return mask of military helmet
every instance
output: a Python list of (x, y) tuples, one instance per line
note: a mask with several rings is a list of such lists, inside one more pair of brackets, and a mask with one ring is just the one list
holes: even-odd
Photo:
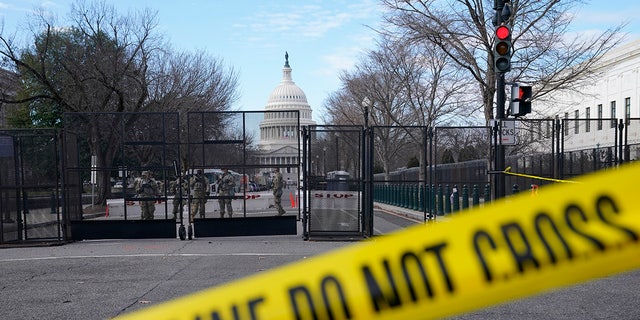
[(149, 171), (142, 171), (141, 175), (144, 176), (149, 176)]

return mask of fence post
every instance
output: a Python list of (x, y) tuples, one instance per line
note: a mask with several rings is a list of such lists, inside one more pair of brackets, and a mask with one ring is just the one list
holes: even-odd
[(414, 210), (418, 210), (419, 208), (419, 189), (418, 185), (413, 184), (411, 187), (412, 200), (412, 204), (411, 208)]
[(394, 185), (393, 194), (393, 205), (398, 206), (400, 206), (400, 201), (399, 196), (400, 190), (399, 192), (400, 186), (400, 184), (396, 184)]
[(390, 185), (388, 184), (387, 183), (384, 187), (384, 203), (386, 204), (390, 204)]
[(474, 185), (473, 188), (472, 194), (473, 200), (472, 199), (474, 208), (475, 207), (479, 206), (479, 189), (478, 185)]
[(491, 195), (490, 188), (490, 184), (486, 184), (484, 190), (484, 204), (489, 204), (491, 201)]
[(467, 185), (463, 185), (462, 190), (462, 208), (465, 209), (469, 208), (469, 192), (468, 187)]
[(453, 190), (451, 195), (452, 205), (452, 212), (456, 212), (460, 210), (459, 195), (459, 193), (457, 185), (454, 185)]
[(426, 202), (425, 189), (426, 191), (425, 185), (420, 185), (418, 188), (418, 194), (419, 198), (418, 205), (418, 210), (422, 212), (425, 212), (425, 206)]
[(443, 194), (443, 189), (442, 185), (438, 185), (437, 202), (438, 209), (437, 211), (438, 215), (444, 215), (444, 211)]
[(445, 201), (445, 214), (450, 214), (451, 212), (451, 201), (448, 199), (447, 199), (451, 193), (451, 188), (449, 184), (445, 185), (445, 195), (443, 200)]
[(436, 203), (437, 205), (436, 198), (436, 189), (435, 184), (433, 184), (429, 186), (429, 209), (435, 219), (435, 217), (437, 214)]
[(411, 185), (405, 184), (403, 187), (403, 199), (404, 199), (403, 203), (403, 207), (406, 208), (410, 209), (411, 207)]

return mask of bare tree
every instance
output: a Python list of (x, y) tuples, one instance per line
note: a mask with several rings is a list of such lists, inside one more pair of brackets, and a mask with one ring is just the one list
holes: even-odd
[[(23, 86), (20, 94), (14, 96), (2, 95), (0, 99), (3, 103), (20, 104), (31, 111), (27, 114), (40, 114), (43, 126), (60, 125), (63, 112), (84, 112), (89, 114), (75, 118), (76, 123), (64, 125), (86, 132), (83, 137), (88, 139), (92, 154), (97, 157), (98, 167), (107, 168), (112, 166), (118, 147), (123, 143), (122, 128), (126, 128), (128, 136), (143, 138), (143, 131), (157, 125), (137, 121), (136, 117), (101, 117), (94, 112), (136, 112), (157, 111), (228, 110), (237, 98), (237, 79), (234, 72), (225, 70), (218, 62), (201, 53), (193, 55), (181, 54), (173, 56), (168, 46), (155, 31), (157, 21), (155, 12), (147, 10), (125, 16), (119, 15), (113, 7), (101, 2), (87, 3), (80, 1), (73, 5), (70, 14), (70, 25), (57, 25), (52, 18), (44, 14), (36, 15), (32, 28), (34, 44), (24, 49), (19, 48), (13, 40), (0, 34), (0, 55), (11, 64), (20, 75)], [(98, 175), (98, 195), (96, 203), (104, 203), (110, 191), (108, 171), (101, 171)], [(139, 158), (140, 163), (146, 163), (151, 160)]]
[[(394, 39), (390, 37), (383, 37), (378, 43), (377, 50), (372, 51), (357, 65), (352, 73), (344, 72), (341, 77), (344, 89), (327, 100), (334, 121), (340, 118), (359, 124), (363, 121), (362, 117), (364, 105), (370, 108), (370, 123), (376, 126), (376, 140), (377, 160), (388, 173), (395, 166), (414, 156), (424, 165), (423, 149), (424, 131), (408, 128), (412, 126), (432, 127), (439, 123), (462, 119), (461, 115), (469, 113), (466, 101), (462, 100), (465, 84), (458, 75), (458, 69), (452, 68), (449, 59), (439, 51), (425, 46), (411, 44), (401, 39)], [(384, 126), (400, 126), (397, 130)], [(410, 154), (405, 158), (400, 156)]]
[[(591, 75), (591, 68), (600, 56), (619, 43), (622, 24), (593, 37), (566, 37), (567, 28), (572, 20), (570, 12), (581, 1), (537, 0), (513, 0), (510, 5), (512, 16), (507, 22), (512, 28), (512, 40), (513, 46), (512, 71), (506, 74), (508, 82), (523, 82), (535, 85), (534, 98), (543, 97), (559, 90), (576, 90), (580, 82)], [(388, 32), (395, 34), (399, 32), (409, 41), (416, 43), (428, 43), (440, 49), (462, 70), (466, 71), (469, 80), (477, 84), (477, 95), (483, 99), (478, 107), (482, 109), (486, 120), (494, 118), (493, 110), (496, 78), (492, 49), (494, 41), (492, 20), (494, 16), (493, 0), (468, 0), (446, 1), (424, 0), (420, 1), (400, 0), (382, 0), (383, 4), (391, 10), (385, 19), (390, 25)]]
[(232, 104), (238, 100), (239, 94), (237, 87), (238, 76), (236, 71), (232, 68), (228, 68), (224, 65), (222, 60), (215, 59), (205, 52), (199, 52), (193, 53), (164, 51), (159, 56), (157, 62), (149, 69), (149, 95), (150, 105), (153, 109), (186, 113), (192, 111), (220, 111), (229, 110)]
[[(188, 141), (188, 118), (187, 114), (191, 112), (229, 111), (239, 97), (237, 72), (232, 68), (228, 68), (224, 65), (222, 60), (215, 59), (205, 52), (190, 53), (186, 52), (174, 52), (165, 50), (159, 55), (159, 59), (149, 70), (149, 101), (150, 109), (168, 112), (178, 112), (180, 116), (180, 141)], [(208, 139), (216, 137), (221, 139), (224, 134), (221, 129), (229, 126), (230, 117), (226, 117), (221, 113), (207, 117), (211, 125)], [(182, 145), (181, 154), (183, 158), (181, 162), (186, 169), (190, 166), (184, 158), (187, 154), (186, 146)]]
[(341, 76), (343, 87), (340, 91), (333, 94), (325, 103), (325, 109), (329, 110), (330, 123), (339, 124), (353, 124), (362, 125), (364, 121), (364, 107), (363, 102), (366, 98), (373, 102), (370, 106), (369, 115), (370, 124), (382, 127), (376, 133), (375, 139), (376, 149), (376, 159), (386, 172), (390, 172), (393, 161), (398, 155), (403, 146), (406, 142), (404, 133), (398, 134), (398, 130), (393, 130), (387, 126), (395, 125), (395, 121), (404, 121), (402, 119), (408, 119), (399, 100), (402, 91), (399, 83), (395, 81), (393, 73), (385, 69), (386, 65), (381, 65), (371, 59), (375, 58), (376, 52), (371, 52), (367, 59), (356, 66), (356, 70), (351, 73), (345, 71)]

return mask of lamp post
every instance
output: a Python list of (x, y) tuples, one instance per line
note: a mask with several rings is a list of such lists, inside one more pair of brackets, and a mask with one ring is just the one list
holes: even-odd
[(362, 102), (364, 111), (363, 113), (364, 119), (364, 125), (365, 129), (368, 128), (368, 122), (369, 110), (369, 106), (371, 103), (370, 99), (367, 97), (365, 97)]
[(336, 171), (340, 171), (340, 167), (339, 152), (339, 146), (338, 141), (339, 133), (335, 133), (335, 142), (336, 160)]
[(322, 164), (323, 176), (326, 175), (326, 155), (327, 147), (323, 147), (323, 157)]
[(314, 170), (316, 177), (319, 173), (319, 155), (316, 154), (315, 159), (316, 157), (315, 162), (315, 172)]
[(366, 233), (373, 236), (373, 192), (372, 194), (373, 187), (372, 183), (373, 177), (372, 173), (373, 155), (372, 149), (373, 147), (369, 139), (372, 132), (370, 132), (368, 120), (369, 114), (369, 106), (373, 105), (371, 100), (367, 96), (362, 100), (363, 109), (364, 125), (362, 135), (363, 135), (362, 152), (363, 166), (362, 173), (363, 185), (362, 183), (363, 197), (363, 215), (362, 226)]

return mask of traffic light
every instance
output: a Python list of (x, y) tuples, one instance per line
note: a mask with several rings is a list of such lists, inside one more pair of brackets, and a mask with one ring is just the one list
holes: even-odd
[(511, 86), (511, 92), (510, 115), (516, 117), (525, 115), (531, 112), (531, 106), (532, 90), (531, 86), (521, 86), (516, 84)]
[(511, 4), (510, 0), (494, 0), (494, 4), (493, 9), (495, 10), (495, 14), (492, 20), (494, 27), (496, 27), (508, 21), (511, 15)]
[(504, 73), (510, 71), (511, 63), (511, 31), (507, 25), (501, 25), (496, 28), (496, 37), (495, 44), (493, 52), (494, 60), (494, 68), (496, 73)]

